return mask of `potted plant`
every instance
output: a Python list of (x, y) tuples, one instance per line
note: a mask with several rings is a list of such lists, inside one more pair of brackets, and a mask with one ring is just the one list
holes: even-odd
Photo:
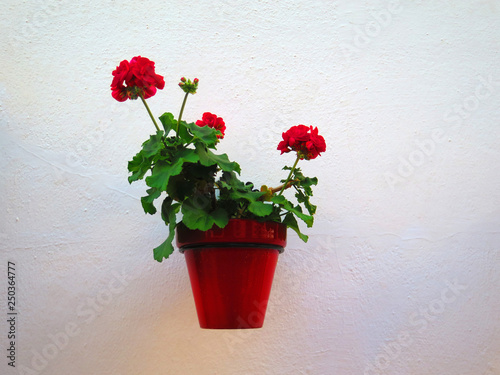
[[(224, 138), (226, 127), (222, 118), (206, 111), (197, 122), (186, 122), (182, 118), (188, 96), (196, 93), (200, 81), (181, 78), (179, 86), (185, 93), (178, 118), (168, 112), (161, 115), (158, 123), (145, 101), (165, 85), (163, 77), (155, 73), (155, 63), (145, 57), (137, 56), (128, 61), (122, 61), (113, 72), (112, 97), (119, 101), (141, 99), (156, 129), (128, 165), (130, 183), (143, 179), (149, 188), (141, 199), (142, 207), (147, 214), (156, 214), (155, 200), (162, 199), (160, 214), (168, 229), (168, 235), (165, 241), (153, 250), (154, 258), (159, 262), (169, 257), (174, 250), (173, 242), (175, 237), (178, 248), (185, 256), (201, 328), (258, 328), (262, 326), (278, 255), (286, 246), (286, 228), (292, 228), (304, 242), (308, 236), (301, 233), (297, 220), (302, 220), (308, 227), (312, 226), (316, 206), (311, 203), (312, 186), (317, 184), (317, 178), (305, 177), (297, 165), (300, 160), (313, 160), (327, 149), (324, 138), (318, 134), (318, 129), (311, 126), (297, 125), (284, 132), (277, 148), (281, 153), (296, 152), (295, 164), (283, 168), (288, 175), (275, 187), (261, 186), (258, 190), (253, 183), (239, 180), (240, 166), (226, 155), (217, 153), (217, 146)], [(293, 201), (286, 197), (289, 190), (294, 190)]]

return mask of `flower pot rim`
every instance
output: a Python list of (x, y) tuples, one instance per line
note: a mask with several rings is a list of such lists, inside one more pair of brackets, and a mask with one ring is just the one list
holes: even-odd
[(260, 221), (253, 219), (229, 219), (228, 223), (223, 229), (215, 226), (206, 231), (188, 229), (183, 223), (179, 223), (176, 228), (176, 243), (178, 248), (181, 252), (187, 248), (214, 247), (218, 246), (221, 247), (265, 247), (277, 248), (281, 253), (286, 245), (286, 234), (287, 228), (285, 224), (273, 221)]
[(208, 251), (213, 250), (217, 250), (221, 249), (230, 248), (233, 250), (277, 250), (279, 254), (284, 253), (284, 247), (277, 245), (271, 244), (249, 243), (228, 242), (224, 243), (211, 243), (196, 245), (185, 245), (179, 248), (179, 252), (183, 254), (186, 250), (195, 250), (199, 251), (204, 250)]

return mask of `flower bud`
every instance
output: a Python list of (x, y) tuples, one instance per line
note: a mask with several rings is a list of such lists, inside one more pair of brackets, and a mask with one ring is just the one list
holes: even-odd
[(195, 94), (197, 89), (199, 80), (196, 77), (193, 82), (191, 79), (187, 79), (184, 77), (182, 77), (181, 80), (182, 81), (179, 85), (185, 93), (191, 94)]

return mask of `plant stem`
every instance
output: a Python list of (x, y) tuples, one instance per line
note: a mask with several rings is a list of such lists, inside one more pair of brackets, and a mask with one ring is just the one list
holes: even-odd
[(187, 92), (184, 98), (181, 108), (180, 113), (178, 118), (178, 122), (177, 126), (176, 133), (178, 133), (180, 124), (184, 109), (187, 99), (189, 92)]
[(244, 204), (238, 211), (238, 214), (236, 218), (241, 218), (242, 216), (242, 215), (247, 208), (249, 204), (250, 203), (248, 203)]
[(154, 117), (153, 116), (151, 111), (144, 98), (142, 94), (139, 95), (143, 103), (146, 108), (148, 113), (154, 124), (158, 132), (160, 129)]
[(300, 158), (298, 155), (297, 158), (292, 168), (291, 169), (289, 174), (278, 195), (282, 195), (282, 194), (289, 182), (297, 165)]
[(274, 188), (270, 188), (270, 190), (272, 193), (273, 194), (280, 192), (283, 188), (286, 189), (292, 186), (294, 181), (297, 181), (295, 180), (291, 181), (289, 181), (288, 184), (285, 185), (285, 184), (280, 185)]

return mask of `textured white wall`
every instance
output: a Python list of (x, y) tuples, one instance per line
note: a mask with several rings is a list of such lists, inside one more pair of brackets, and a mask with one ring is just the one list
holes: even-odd
[[(7, 353), (7, 260), (16, 262), (18, 287), (17, 369), (10, 368), (4, 355), (0, 356), (1, 374), (87, 375), (190, 374), (283, 374), (500, 375), (499, 181), (500, 5), (496, 0), (452, 1), (230, 1), (226, 0), (182, 1), (5, 1), (1, 4), (0, 122), (1, 165), (0, 349)], [(200, 78), (199, 93), (190, 98), (184, 117), (194, 122), (206, 110), (225, 118), (228, 133), (220, 149), (242, 164), (244, 178), (271, 184), (294, 157), (275, 151), (281, 132), (298, 123), (317, 125), (327, 141), (328, 150), (322, 157), (302, 165), (304, 171), (321, 179), (314, 200), (320, 206), (309, 244), (302, 244), (292, 232), (287, 250), (280, 258), (264, 329), (232, 332), (199, 329), (183, 257), (179, 252), (161, 264), (154, 262), (151, 249), (160, 243), (167, 233), (159, 217), (144, 216), (139, 200), (145, 185), (127, 185), (126, 163), (153, 130), (140, 102), (117, 103), (110, 96), (111, 72), (120, 61), (139, 54), (155, 61), (168, 86), (149, 102), (156, 115), (168, 110), (177, 113), (183, 95), (175, 84), (181, 75)]]

